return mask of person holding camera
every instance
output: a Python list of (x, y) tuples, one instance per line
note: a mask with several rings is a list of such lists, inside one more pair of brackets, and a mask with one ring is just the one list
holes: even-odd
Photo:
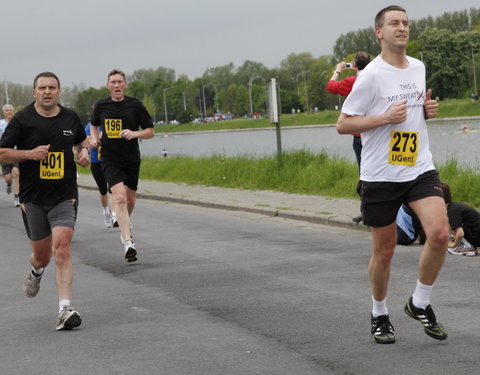
[[(326, 86), (326, 90), (332, 94), (337, 94), (346, 97), (350, 94), (351, 90), (359, 72), (365, 68), (370, 61), (370, 56), (365, 52), (361, 51), (356, 54), (352, 63), (343, 62), (338, 63), (334, 72)], [(360, 134), (353, 134), (353, 147), (359, 168), (360, 169), (362, 144)], [(343, 72), (348, 69), (353, 69), (356, 73), (356, 74), (345, 78), (339, 81), (338, 79)]]

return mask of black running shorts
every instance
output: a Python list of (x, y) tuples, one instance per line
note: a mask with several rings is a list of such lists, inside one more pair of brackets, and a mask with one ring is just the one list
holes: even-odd
[(102, 169), (101, 164), (100, 162), (96, 162), (90, 164), (91, 173), (95, 181), (98, 188), (99, 192), (101, 195), (105, 195), (108, 193), (108, 189), (107, 182), (104, 175)]
[(132, 163), (117, 161), (119, 162), (107, 161), (104, 160), (100, 163), (106, 180), (108, 184), (109, 188), (121, 182), (132, 190), (136, 191), (138, 186), (139, 173), (140, 169), (140, 163)]
[(382, 227), (387, 226), (395, 222), (398, 211), (402, 204), (414, 201), (431, 196), (438, 196), (443, 198), (443, 193), (439, 176), (437, 170), (430, 170), (420, 175), (414, 180), (406, 182), (369, 182), (363, 181), (361, 185), (361, 198), (362, 196), (361, 210), (364, 224), (373, 227)]
[(51, 228), (58, 227), (67, 227), (73, 230), (76, 222), (78, 202), (75, 198), (70, 200), (64, 201), (54, 206), (45, 206), (39, 205), (29, 202), (21, 204), (22, 215), (28, 238), (32, 241), (38, 241), (48, 237), (51, 233)]

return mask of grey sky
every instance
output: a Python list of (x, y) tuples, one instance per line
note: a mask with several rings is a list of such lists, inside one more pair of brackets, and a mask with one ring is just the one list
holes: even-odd
[(406, 8), (411, 19), (419, 19), (429, 15), (438, 16), (447, 11), (457, 11), (480, 6), (477, 0), (409, 0), (394, 2), (375, 0), (362, 1), (344, 0), (337, 1), (305, 0), (139, 0), (135, 1), (117, 0), (43, 0), (20, 0), (9, 3), (3, 10), (1, 24), (3, 32), (0, 71), (10, 82), (30, 84), (37, 73), (48, 70), (57, 73), (64, 86), (81, 85), (99, 87), (105, 83), (107, 72), (116, 66), (129, 74), (138, 69), (162, 66), (174, 69), (177, 75), (186, 74), (192, 79), (201, 76), (207, 68), (233, 63), (238, 67), (246, 60), (260, 61), (269, 68), (277, 67), (290, 53), (310, 52), (314, 57), (331, 54), (336, 39), (342, 34), (370, 26), (377, 11), (390, 4), (397, 4)]

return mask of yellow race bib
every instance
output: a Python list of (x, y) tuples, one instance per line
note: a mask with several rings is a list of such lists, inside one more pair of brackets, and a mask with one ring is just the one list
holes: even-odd
[(416, 163), (418, 152), (419, 145), (418, 144), (418, 132), (414, 132), (392, 131), (391, 136), (389, 156), (389, 164), (403, 165), (414, 166)]
[(122, 138), (121, 133), (123, 129), (123, 124), (122, 119), (105, 119), (104, 126), (104, 128), (108, 138)]
[(48, 152), (48, 157), (40, 162), (40, 179), (64, 179), (64, 152)]

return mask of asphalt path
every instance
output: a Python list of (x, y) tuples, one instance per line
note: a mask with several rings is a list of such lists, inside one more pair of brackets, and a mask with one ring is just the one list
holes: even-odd
[(245, 213), (210, 209), (172, 203), (138, 200), (133, 219), (133, 236), (139, 252), (139, 262), (128, 263), (124, 260), (118, 229), (104, 229), (99, 202), (94, 191), (81, 191), (79, 215), (73, 245), (75, 276), (72, 302), (82, 316), (82, 326), (75, 330), (55, 332), (57, 302), (53, 263), (46, 270), (39, 295), (32, 300), (23, 296), (22, 284), (28, 269), (29, 244), (26, 238), (18, 208), (13, 207), (12, 198), (0, 191), (0, 231), (2, 258), (0, 266), (0, 374), (187, 374), (224, 375), (391, 374), (478, 374), (477, 348), (480, 336), (478, 277), (480, 257), (469, 258), (449, 255), (433, 294), (433, 307), (450, 335), (445, 342), (435, 341), (424, 334), (420, 324), (403, 314), (403, 306), (415, 287), (419, 247), (399, 247), (393, 262), (388, 303), (398, 341), (392, 345), (376, 345), (369, 335), (371, 302), (366, 268), (370, 254), (370, 238), (367, 232)]

